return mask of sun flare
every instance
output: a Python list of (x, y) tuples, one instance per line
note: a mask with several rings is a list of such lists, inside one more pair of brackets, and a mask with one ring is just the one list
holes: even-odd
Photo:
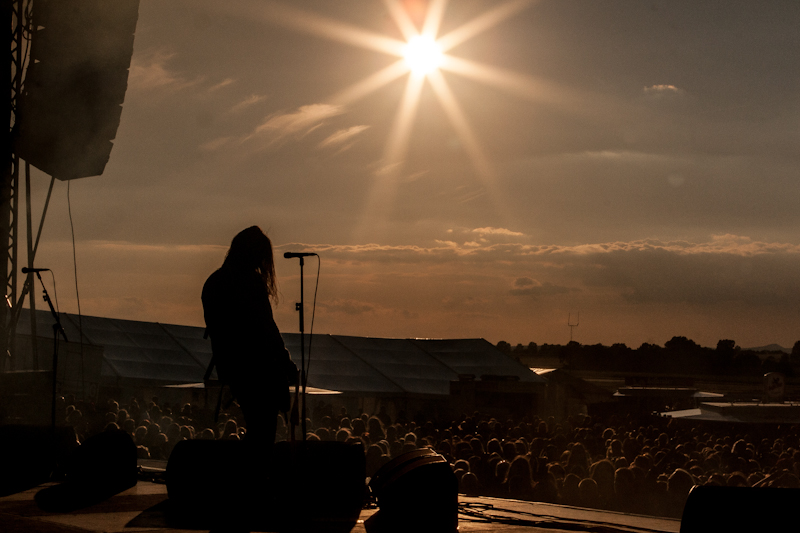
[(441, 48), (435, 40), (430, 35), (414, 35), (403, 48), (403, 56), (407, 65), (412, 72), (419, 75), (423, 75), (430, 74), (441, 66), (443, 58), (443, 54)]
[(375, 181), (368, 196), (358, 233), (380, 219), (395, 194), (407, 155), (416, 116), (424, 86), (429, 85), (451, 124), (453, 131), (482, 184), (485, 192), (496, 206), (502, 205), (492, 166), (468, 120), (467, 114), (461, 106), (443, 73), (453, 74), (505, 90), (515, 95), (539, 101), (544, 98), (544, 93), (553, 94), (538, 80), (519, 74), (451, 55), (453, 49), (515, 15), (532, 4), (534, 0), (508, 0), (492, 3), (489, 9), (441, 36), (440, 27), (449, 0), (429, 0), (421, 26), (412, 20), (403, 0), (383, 0), (402, 35), (402, 39), (393, 38), (276, 2), (266, 2), (263, 13), (274, 22), (321, 37), (397, 57), (396, 61), (330, 96), (326, 101), (334, 105), (346, 107), (408, 74), (403, 93), (389, 133), (383, 156), (376, 164)]

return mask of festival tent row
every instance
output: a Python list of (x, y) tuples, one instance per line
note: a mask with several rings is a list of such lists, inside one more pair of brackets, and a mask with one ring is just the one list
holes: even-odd
[[(394, 399), (436, 401), (450, 397), (453, 382), (478, 383), (479, 388), (497, 392), (498, 386), (528, 393), (534, 403), (536, 394), (544, 388), (545, 380), (511, 357), (501, 352), (485, 339), (392, 339), (323, 334), (305, 335), (308, 371), (308, 386), (338, 392), (346, 397), (372, 401)], [(201, 383), (211, 357), (211, 342), (203, 337), (205, 328), (61, 313), (60, 320), (69, 341), (58, 344), (58, 381), (61, 392), (90, 396), (101, 394), (124, 397), (145, 391), (149, 394), (165, 396), (171, 393), (165, 386)], [(53, 316), (47, 311), (36, 311), (36, 345), (32, 347), (30, 313), (24, 309), (17, 324), (17, 341), (13, 360), (6, 362), (5, 370), (47, 373), (52, 367), (54, 347), (52, 337)], [(284, 340), (296, 364), (300, 364), (300, 334), (283, 333)]]

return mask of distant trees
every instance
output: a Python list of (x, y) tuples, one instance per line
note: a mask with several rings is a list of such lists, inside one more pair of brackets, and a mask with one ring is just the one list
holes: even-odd
[(608, 371), (683, 374), (748, 375), (757, 376), (770, 371), (778, 371), (788, 376), (794, 375), (794, 367), (800, 367), (800, 340), (794, 344), (791, 355), (778, 353), (770, 355), (742, 349), (731, 339), (720, 339), (715, 349), (703, 347), (685, 336), (676, 336), (665, 343), (663, 347), (655, 344), (644, 343), (634, 350), (622, 343), (616, 343), (609, 347), (601, 344), (585, 345), (572, 341), (565, 345), (537, 344), (532, 342), (527, 345), (518, 344), (513, 348), (504, 340), (497, 344), (498, 349), (519, 359), (526, 357), (557, 358), (563, 367), (579, 370), (603, 370)]
[(530, 342), (528, 345), (518, 344), (516, 346), (512, 347), (510, 343), (501, 340), (496, 344), (496, 348), (504, 353), (512, 355), (518, 358), (524, 356), (536, 355), (538, 351), (538, 345), (534, 342)]
[(693, 351), (700, 347), (693, 341), (683, 336), (675, 336), (664, 344), (664, 348), (671, 351), (675, 352), (684, 351)]

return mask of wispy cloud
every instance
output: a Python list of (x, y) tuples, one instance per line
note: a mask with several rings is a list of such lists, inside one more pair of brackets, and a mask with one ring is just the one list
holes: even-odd
[(131, 63), (128, 82), (130, 90), (153, 91), (157, 90), (168, 91), (176, 91), (197, 84), (200, 79), (189, 80), (169, 68), (168, 63), (175, 55), (164, 51), (157, 51), (143, 57), (135, 56)]
[(87, 246), (100, 250), (111, 250), (116, 252), (137, 253), (161, 253), (165, 252), (172, 253), (216, 253), (227, 250), (227, 246), (219, 245), (205, 245), (191, 244), (187, 245), (173, 244), (150, 244), (121, 241), (96, 241), (87, 241)]
[(231, 109), (231, 113), (238, 113), (266, 99), (266, 95), (251, 94), (251, 95), (235, 105)]
[(342, 114), (346, 111), (343, 106), (327, 104), (312, 104), (303, 106), (292, 112), (279, 113), (269, 116), (243, 140), (247, 141), (255, 138), (263, 139), (269, 144), (288, 136), (304, 136), (320, 127), (326, 119)]
[(293, 112), (273, 115), (267, 118), (261, 125), (256, 128), (255, 133), (266, 132), (277, 132), (283, 134), (287, 134), (306, 133), (318, 127), (321, 122), (330, 117), (342, 114), (344, 110), (342, 106), (327, 104), (312, 104), (310, 105), (301, 106), (298, 110)]
[(685, 91), (671, 84), (658, 84), (643, 88), (644, 93), (650, 95), (674, 95), (685, 94)]
[(683, 105), (691, 101), (692, 99), (687, 91), (672, 84), (657, 84), (650, 86), (644, 87), (642, 91), (642, 96), (644, 101), (655, 104), (672, 106), (677, 105)]
[(477, 228), (472, 230), (472, 232), (482, 235), (493, 235), (516, 236), (523, 236), (524, 234), (520, 232), (516, 232), (508, 229), (502, 228), (486, 227), (481, 228)]
[(235, 80), (231, 78), (227, 78), (222, 81), (210, 87), (209, 87), (208, 91), (211, 92), (215, 92), (225, 87), (227, 87), (235, 83)]
[(321, 147), (340, 146), (352, 140), (353, 138), (369, 128), (369, 125), (357, 125), (344, 129), (340, 129), (322, 141), (319, 146)]
[[(750, 257), (762, 255), (782, 254), (800, 257), (800, 245), (789, 243), (774, 243), (755, 241), (748, 237), (725, 234), (711, 237), (709, 241), (703, 242), (677, 241), (664, 241), (653, 239), (572, 245), (541, 245), (522, 243), (495, 243), (468, 241), (461, 243), (451, 240), (436, 240), (437, 246), (363, 244), (359, 245), (345, 245), (289, 243), (284, 247), (305, 247), (329, 253), (336, 257), (347, 255), (354, 258), (372, 256), (376, 259), (388, 254), (397, 259), (426, 257), (430, 258), (463, 256), (476, 258), (501, 254), (504, 259), (515, 258), (522, 260), (535, 256), (570, 256), (574, 257), (628, 253), (665, 253), (684, 256), (710, 254), (721, 254), (731, 256)], [(493, 228), (500, 235), (523, 235), (522, 233)]]

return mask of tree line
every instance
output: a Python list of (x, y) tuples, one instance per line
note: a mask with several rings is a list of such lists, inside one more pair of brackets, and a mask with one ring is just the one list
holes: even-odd
[(719, 340), (715, 348), (704, 347), (683, 336), (676, 336), (665, 343), (663, 347), (655, 344), (644, 343), (635, 350), (619, 342), (608, 347), (602, 344), (584, 345), (571, 340), (567, 345), (548, 344), (538, 345), (532, 342), (527, 345), (518, 344), (513, 348), (508, 342), (500, 341), (496, 346), (499, 350), (527, 363), (535, 363), (535, 358), (556, 357), (564, 368), (578, 370), (592, 370), (684, 374), (702, 374), (756, 376), (769, 372), (780, 372), (787, 376), (800, 375), (800, 341), (795, 342), (791, 354), (780, 352), (759, 352), (743, 349), (730, 339)]

